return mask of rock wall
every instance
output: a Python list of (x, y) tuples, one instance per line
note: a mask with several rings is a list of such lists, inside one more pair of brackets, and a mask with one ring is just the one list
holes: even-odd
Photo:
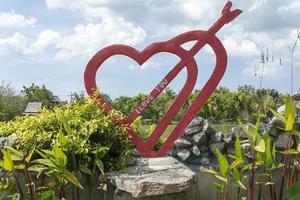
[[(238, 134), (241, 141), (241, 145), (247, 157), (251, 158), (250, 151), (250, 144), (248, 143), (246, 135), (243, 130), (240, 126), (233, 127), (231, 133), (223, 133), (216, 130), (211, 126), (207, 120), (200, 117), (195, 117), (186, 129), (182, 137), (176, 140), (174, 144), (173, 148), (170, 154), (181, 161), (191, 164), (204, 165), (216, 165), (216, 160), (214, 156), (213, 151), (215, 147), (219, 149), (223, 154), (234, 154), (234, 149), (235, 135)], [(283, 123), (279, 121), (275, 116), (267, 123), (260, 123), (259, 132), (262, 133), (265, 131), (268, 131), (272, 139), (275, 143), (276, 150), (282, 150), (286, 148), (288, 142), (289, 134), (280, 129), (284, 127)], [(296, 102), (297, 111), (297, 115), (294, 127), (296, 130), (300, 131), (300, 102)], [(286, 107), (282, 106), (276, 111), (284, 115), (285, 108)], [(248, 126), (254, 126), (250, 123), (245, 125)], [(291, 145), (295, 144), (294, 138)]]

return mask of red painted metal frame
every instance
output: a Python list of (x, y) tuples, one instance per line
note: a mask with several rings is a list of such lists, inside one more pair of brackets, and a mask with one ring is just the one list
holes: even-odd
[[(133, 143), (139, 151), (143, 157), (155, 157), (164, 156), (172, 146), (175, 140), (181, 136), (187, 126), (199, 110), (216, 88), (221, 79), (224, 75), (227, 63), (227, 54), (225, 49), (220, 41), (215, 35), (223, 26), (236, 18), (242, 11), (238, 9), (231, 11), (232, 3), (228, 0), (222, 11), (222, 15), (208, 31), (202, 31), (200, 30), (187, 32), (165, 42), (153, 43), (140, 52), (131, 47), (124, 45), (112, 45), (102, 49), (90, 60), (86, 68), (84, 76), (86, 89), (88, 94), (92, 95), (97, 88), (96, 81), (96, 73), (105, 60), (115, 55), (124, 55), (134, 60), (141, 65), (154, 55), (161, 52), (167, 52), (178, 56), (181, 60), (176, 65), (152, 91), (149, 96), (140, 103), (126, 119), (116, 119), (115, 122), (118, 125), (122, 124), (127, 127), (127, 131)], [(151, 104), (154, 100), (184, 68), (187, 68), (187, 78), (185, 83), (175, 100), (154, 130), (149, 138), (145, 141), (139, 138), (138, 134), (130, 127), (131, 123), (136, 119), (145, 108)], [(213, 73), (196, 98), (165, 142), (157, 152), (152, 149), (173, 118), (177, 114), (184, 103), (191, 93), (196, 83), (198, 72), (198, 67), (194, 57), (206, 44), (210, 45), (216, 56), (216, 63)], [(105, 114), (109, 114), (113, 109), (100, 94), (97, 98), (100, 106), (102, 107)], [(195, 45), (188, 51), (182, 48), (181, 45), (190, 41), (197, 41)]]

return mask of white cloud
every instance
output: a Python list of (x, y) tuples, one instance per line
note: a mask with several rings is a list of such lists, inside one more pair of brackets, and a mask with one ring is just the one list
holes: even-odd
[(16, 14), (13, 10), (9, 12), (1, 12), (0, 15), (0, 27), (6, 27), (10, 28), (15, 27), (25, 27), (29, 26), (33, 27), (36, 23), (37, 20), (35, 18), (27, 17), (24, 16), (20, 14)]
[(16, 33), (12, 36), (5, 38), (0, 38), (0, 50), (5, 51), (8, 49), (12, 49), (16, 52), (20, 53), (23, 55), (34, 57), (45, 54), (49, 55), (44, 58), (49, 58), (53, 57), (60, 60), (68, 59), (73, 57), (86, 58), (91, 56), (97, 52), (100, 49), (107, 45), (119, 43), (130, 45), (135, 45), (143, 42), (146, 35), (145, 30), (140, 27), (134, 26), (132, 23), (128, 22), (121, 18), (114, 18), (108, 17), (100, 23), (90, 23), (86, 25), (79, 24), (75, 26), (72, 33), (68, 35), (63, 35), (53, 30), (48, 29), (41, 32), (34, 38), (27, 38), (23, 35), (19, 33)]
[(226, 36), (224, 41), (223, 39), (223, 43), (229, 54), (233, 56), (246, 56), (244, 57), (258, 55), (259, 52), (256, 45), (257, 44), (252, 41), (248, 40), (244, 40), (238, 41), (234, 40), (234, 38), (227, 37)]
[(250, 12), (255, 10), (262, 6), (263, 4), (267, 3), (267, 0), (256, 0), (256, 2), (255, 0), (249, 9), (248, 9)]
[(61, 42), (62, 38), (60, 34), (52, 30), (48, 29), (49, 30), (45, 30), (40, 33), (39, 34), (35, 42), (34, 42), (25, 50), (25, 54), (34, 55), (44, 52), (51, 47), (54, 47)]
[(146, 62), (140, 66), (131, 64), (129, 65), (129, 69), (134, 70), (139, 69), (139, 68), (143, 70), (149, 69), (153, 69), (153, 68), (157, 69), (160, 65), (161, 67), (161, 63), (152, 61), (148, 61)]
[(129, 45), (134, 45), (138, 44), (142, 42), (146, 36), (146, 32), (141, 28), (137, 27), (121, 18), (113, 19), (107, 18), (98, 24), (90, 23), (86, 25), (78, 25), (74, 28), (74, 32), (70, 35), (63, 38), (56, 46), (59, 50), (56, 55), (56, 59), (62, 59), (69, 58), (75, 56), (87, 57), (93, 54), (102, 47), (106, 45), (117, 43), (121, 43)]
[(26, 38), (23, 34), (16, 32), (11, 36), (4, 38), (0, 38), (0, 51), (3, 53), (8, 53), (6, 52), (11, 51), (14, 53), (22, 53), (26, 48), (28, 44), (28, 38)]

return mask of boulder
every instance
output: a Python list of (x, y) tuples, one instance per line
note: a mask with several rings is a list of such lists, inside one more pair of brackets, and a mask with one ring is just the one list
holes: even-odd
[(199, 145), (198, 147), (199, 147), (200, 152), (206, 152), (210, 149), (208, 147), (203, 145)]
[(183, 161), (183, 162), (187, 160), (187, 159), (191, 154), (191, 152), (187, 149), (178, 149), (176, 155), (177, 153), (178, 158), (182, 161)]
[(200, 162), (202, 165), (209, 165), (210, 164), (209, 155), (210, 154), (207, 153), (203, 154)]
[(6, 146), (11, 146), (15, 144), (17, 138), (16, 134), (12, 134), (6, 137), (0, 137), (0, 149), (2, 149)]
[(276, 149), (281, 150), (283, 150), (287, 148), (288, 145), (289, 139), (290, 141), (290, 146), (291, 146), (295, 143), (294, 142), (292, 138), (291, 140), (288, 138), (290, 138), (290, 134), (285, 132), (284, 132), (278, 136), (275, 142), (275, 145)]
[(202, 129), (202, 127), (200, 126), (195, 126), (191, 127), (187, 127), (185, 130), (184, 134), (187, 135), (192, 135), (201, 131)]
[(125, 159), (125, 163), (127, 166), (131, 166), (135, 164), (136, 162), (136, 158), (131, 156), (129, 156), (129, 157)]
[(199, 150), (198, 146), (193, 146), (190, 151), (196, 156), (200, 156), (201, 155), (200, 148)]
[(209, 142), (210, 144), (220, 142), (221, 141), (223, 137), (223, 133), (221, 132), (217, 132), (213, 134), (211, 134)]
[(204, 120), (202, 129), (203, 131), (207, 131), (208, 127), (209, 129), (209, 124), (208, 120)]
[(225, 147), (225, 146), (224, 142), (217, 142), (219, 143), (214, 143), (209, 145), (209, 148), (211, 152), (214, 152), (215, 147), (216, 148), (221, 152), (223, 152)]
[(223, 141), (227, 144), (231, 143), (233, 139), (232, 134), (228, 134), (230, 135), (223, 135)]
[(187, 167), (175, 159), (171, 157), (161, 157), (159, 158), (138, 158), (136, 166), (129, 167), (125, 173), (119, 172), (113, 172), (108, 174), (111, 183), (116, 186), (117, 189), (123, 191), (130, 193), (135, 198), (145, 197), (175, 193), (181, 192), (189, 188), (195, 179), (195, 173)]
[(189, 141), (185, 139), (181, 138), (177, 139), (174, 143), (174, 145), (178, 148), (187, 148), (193, 145), (192, 144), (190, 141)]
[(194, 135), (193, 134), (192, 140), (194, 143), (202, 145), (207, 145), (207, 142), (208, 138), (206, 134), (204, 133), (206, 132), (200, 132), (198, 133)]
[(195, 117), (190, 123), (188, 126), (189, 127), (198, 126), (202, 127), (200, 126), (203, 126), (204, 120), (202, 117)]

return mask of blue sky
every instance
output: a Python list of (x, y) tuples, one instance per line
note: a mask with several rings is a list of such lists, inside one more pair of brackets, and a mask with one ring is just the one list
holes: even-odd
[[(3, 0), (0, 4), (0, 81), (11, 84), (17, 91), (21, 90), (23, 85), (34, 83), (39, 85), (43, 84), (62, 99), (68, 99), (68, 95), (72, 92), (84, 91), (83, 73), (90, 58), (98, 51), (105, 46), (118, 43), (130, 45), (141, 50), (151, 43), (167, 40), (181, 33), (192, 30), (206, 30), (219, 16), (225, 1), (195, 0), (25, 0)], [(297, 29), (300, 25), (299, 19), (300, 13), (300, 0), (234, 0), (234, 8), (241, 8), (245, 12), (232, 23), (227, 25), (217, 34), (227, 50), (229, 60), (226, 73), (220, 85), (228, 87), (234, 91), (238, 85), (249, 84), (259, 87), (259, 76), (262, 66), (259, 62), (262, 48), (269, 48), (269, 56), (273, 55), (273, 61), (266, 64), (263, 79), (263, 87), (276, 89), (285, 93), (290, 91), (290, 56), (288, 47), (292, 46), (297, 36)], [(108, 60), (97, 74), (97, 82), (100, 89), (114, 97), (122, 95), (134, 95), (140, 92), (149, 93), (168, 71), (178, 62), (178, 58), (167, 54), (160, 54), (152, 58), (141, 67), (131, 60), (121, 56)], [(208, 78), (214, 65), (215, 57), (207, 46), (196, 57), (199, 68), (199, 75), (196, 87), (199, 90)], [(294, 54), (294, 93), (297, 93), (300, 86), (300, 40)], [(171, 88), (177, 91), (182, 87), (186, 75), (184, 71), (171, 84)]]

